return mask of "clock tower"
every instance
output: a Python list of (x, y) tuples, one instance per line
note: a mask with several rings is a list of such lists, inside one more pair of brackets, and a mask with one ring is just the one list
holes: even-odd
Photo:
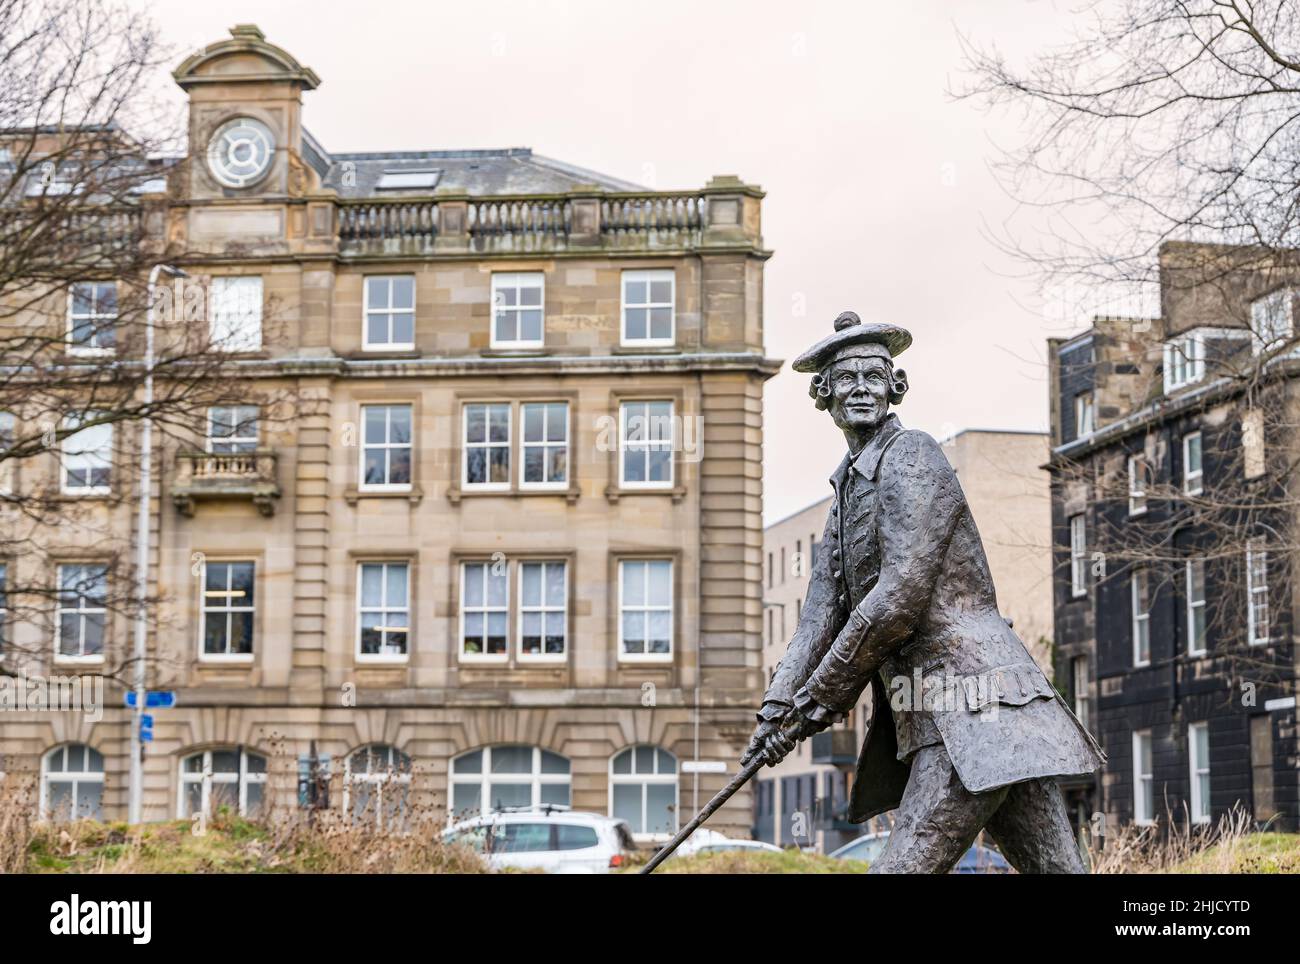
[(278, 195), (294, 194), (295, 163), (302, 153), (301, 93), (319, 86), (318, 76), (281, 48), (267, 42), (259, 27), (245, 24), (233, 27), (230, 38), (210, 45), (185, 60), (172, 75), (190, 97), (188, 195), (194, 199)]
[(173, 209), (169, 236), (192, 253), (227, 254), (237, 250), (268, 255), (301, 244), (307, 213), (307, 198), (320, 193), (319, 175), (303, 160), (302, 94), (320, 84), (317, 75), (280, 47), (270, 44), (256, 25), (246, 24), (234, 26), (228, 39), (209, 45), (189, 57), (174, 71), (173, 78), (189, 94), (188, 162), (178, 171), (173, 186), (180, 207)]

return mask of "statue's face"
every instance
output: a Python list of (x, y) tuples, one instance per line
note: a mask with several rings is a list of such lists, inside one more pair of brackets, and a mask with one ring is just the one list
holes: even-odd
[(848, 358), (833, 364), (830, 373), (831, 397), (826, 407), (838, 427), (844, 430), (858, 433), (875, 430), (888, 415), (891, 374), (888, 364), (882, 358)]

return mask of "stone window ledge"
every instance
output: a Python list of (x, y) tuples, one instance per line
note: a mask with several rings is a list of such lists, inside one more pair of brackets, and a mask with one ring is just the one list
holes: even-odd
[(494, 497), (516, 499), (538, 497), (563, 497), (569, 505), (576, 504), (581, 495), (581, 491), (575, 484), (566, 489), (530, 489), (515, 487), (508, 489), (485, 490), (481, 491), (463, 488), (458, 483), (449, 487), (447, 494), (448, 501), (457, 506), (465, 498), (483, 498)]
[(670, 488), (623, 488), (616, 486), (607, 487), (605, 494), (608, 501), (613, 504), (617, 503), (620, 498), (652, 496), (670, 496), (674, 503), (680, 503), (686, 495), (686, 486), (678, 484)]
[(396, 499), (407, 500), (413, 506), (418, 505), (422, 500), (424, 495), (422, 487), (413, 483), (409, 490), (393, 491), (377, 491), (363, 490), (356, 486), (348, 486), (344, 491), (344, 500), (351, 506), (356, 506), (359, 501), (374, 499)]

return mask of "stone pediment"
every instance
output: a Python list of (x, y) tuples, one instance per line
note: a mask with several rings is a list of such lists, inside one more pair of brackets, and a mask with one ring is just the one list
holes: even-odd
[(174, 80), (184, 89), (207, 83), (296, 81), (307, 91), (319, 86), (319, 78), (312, 69), (304, 66), (285, 50), (266, 41), (260, 29), (254, 25), (244, 24), (231, 28), (231, 38), (210, 45), (190, 56), (173, 73)]

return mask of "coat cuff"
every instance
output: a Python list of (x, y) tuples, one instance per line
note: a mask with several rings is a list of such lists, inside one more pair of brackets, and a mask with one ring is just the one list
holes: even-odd
[(807, 719), (825, 728), (844, 719), (844, 715), (819, 704), (804, 686), (794, 696), (795, 707)]
[(779, 700), (773, 700), (769, 699), (764, 701), (760, 710), (756, 715), (758, 720), (762, 722), (777, 720), (781, 719), (791, 708), (789, 704)]

